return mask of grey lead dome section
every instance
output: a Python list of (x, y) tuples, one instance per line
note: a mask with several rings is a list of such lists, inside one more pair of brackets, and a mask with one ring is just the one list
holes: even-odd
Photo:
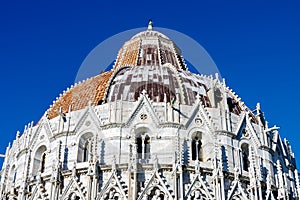
[(188, 71), (180, 50), (169, 38), (154, 30), (151, 22), (147, 30), (134, 36), (121, 47), (112, 70), (102, 73), (72, 87), (59, 96), (45, 113), (37, 124), (31, 123), (27, 125), (22, 133), (17, 132), (15, 140), (7, 147), (1, 172), (0, 191), (0, 199), (7, 200), (92, 200), (200, 200), (249, 200), (300, 199), (300, 185), (294, 154), (288, 140), (280, 138), (279, 127), (269, 125), (258, 102), (256, 108), (249, 109), (234, 92), (217, 77), (197, 75)]
[(107, 102), (119, 100), (130, 101), (137, 101), (137, 100), (144, 89), (150, 99), (155, 102), (166, 102), (177, 101), (185, 105), (193, 105), (196, 99), (197, 94), (201, 95), (202, 102), (205, 107), (209, 107), (210, 104), (207, 93), (208, 89), (205, 84), (205, 80), (204, 78), (183, 70), (178, 69), (170, 64), (166, 64), (162, 66), (145, 66), (125, 67), (119, 70), (113, 78), (108, 90)]

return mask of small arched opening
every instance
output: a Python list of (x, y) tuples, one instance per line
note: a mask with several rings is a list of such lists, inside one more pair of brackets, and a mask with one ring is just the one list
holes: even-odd
[(243, 169), (244, 171), (248, 171), (249, 169), (249, 145), (247, 143), (243, 143), (241, 146), (242, 156), (241, 155), (242, 159), (242, 163)]
[(145, 133), (142, 134), (136, 137), (136, 145), (138, 157), (140, 159), (150, 159), (150, 145), (151, 141), (149, 136)]
[(202, 134), (199, 132), (195, 132), (197, 133), (193, 134), (191, 144), (192, 160), (204, 161), (202, 160), (204, 160), (203, 149), (202, 138)]
[(78, 150), (77, 161), (80, 162), (88, 162), (90, 158), (91, 150), (91, 140), (93, 136), (93, 134), (91, 133), (86, 133), (82, 135), (79, 140)]

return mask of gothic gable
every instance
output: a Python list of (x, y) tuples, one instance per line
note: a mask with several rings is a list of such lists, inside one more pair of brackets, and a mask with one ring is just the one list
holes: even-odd
[(185, 127), (187, 128), (191, 126), (193, 124), (198, 126), (201, 125), (207, 126), (208, 129), (212, 132), (214, 132), (215, 129), (214, 124), (205, 108), (203, 106), (200, 99), (198, 98), (192, 109), (192, 110), (191, 114), (187, 115), (189, 116), (189, 120), (185, 123)]
[(34, 133), (31, 137), (30, 144), (29, 142), (29, 147), (32, 148), (34, 147), (38, 139), (39, 140), (45, 140), (47, 143), (50, 142), (50, 138), (51, 138), (53, 134), (49, 121), (45, 116), (42, 120), (38, 127)]
[(97, 197), (97, 200), (116, 199), (128, 200), (127, 199), (127, 187), (123, 184), (121, 182), (115, 171), (113, 171), (110, 177), (107, 182), (103, 187), (102, 190)]
[(198, 173), (190, 185), (186, 193), (186, 194), (185, 198), (190, 199), (200, 199), (207, 200), (214, 199), (214, 197), (213, 193), (207, 186), (205, 182)]
[(247, 192), (245, 191), (240, 182), (237, 178), (232, 182), (232, 183), (229, 191), (227, 200), (235, 200), (239, 199), (243, 200), (247, 200), (249, 199), (248, 196)]
[(43, 185), (41, 184), (37, 184), (33, 189), (33, 191), (31, 195), (28, 200), (41, 200), (39, 199), (45, 200), (49, 200), (48, 196), (47, 198), (48, 194), (47, 195), (46, 191)]
[(85, 199), (85, 197), (86, 193), (85, 188), (82, 184), (78, 179), (76, 176), (76, 170), (75, 165), (72, 172), (72, 174), (71, 179), (69, 183), (65, 188), (65, 189), (62, 194), (60, 198), (61, 200), (65, 200), (75, 195), (81, 199)]
[(275, 200), (275, 198), (271, 190), (269, 190), (268, 192), (267, 190), (266, 199), (267, 200)]
[(239, 139), (243, 137), (243, 136), (247, 136), (246, 131), (246, 124), (245, 115), (246, 117), (245, 113), (243, 113), (240, 119), (236, 129), (234, 132), (234, 136), (235, 134), (238, 139)]
[(258, 135), (254, 128), (253, 127), (250, 120), (250, 116), (246, 116), (247, 130), (249, 131), (249, 135), (250, 139), (253, 143), (253, 146), (260, 147), (261, 145), (261, 143), (258, 137)]
[(159, 174), (157, 170), (155, 170), (155, 171), (147, 183), (144, 189), (141, 193), (137, 200), (145, 200), (149, 198), (149, 197), (153, 199), (166, 199), (170, 200), (174, 199), (174, 196), (169, 184), (167, 184), (166, 180)]
[(100, 121), (98, 117), (95, 112), (91, 106), (88, 106), (84, 112), (83, 113), (81, 117), (76, 124), (74, 131), (76, 133), (86, 130), (87, 128), (90, 129), (93, 127), (99, 131), (101, 130), (100, 125), (99, 127)]
[(152, 102), (148, 97), (144, 90), (143, 93), (140, 95), (139, 100), (137, 103), (137, 104), (133, 110), (133, 111), (128, 119), (125, 123), (126, 126), (129, 126), (137, 121), (143, 120), (141, 121), (143, 121), (147, 119), (148, 117), (152, 119), (149, 121), (153, 122), (157, 127), (160, 123), (160, 121), (157, 116), (158, 116), (153, 107)]

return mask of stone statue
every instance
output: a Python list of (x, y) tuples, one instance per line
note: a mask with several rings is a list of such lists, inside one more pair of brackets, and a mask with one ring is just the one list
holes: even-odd
[(76, 193), (72, 193), (70, 197), (70, 200), (77, 200), (78, 199)]
[(113, 200), (118, 199), (118, 196), (116, 191), (113, 187), (109, 192), (106, 198), (104, 199), (109, 200)]
[(195, 190), (194, 196), (194, 200), (201, 200), (202, 199), (201, 194), (199, 190)]
[(161, 192), (158, 188), (157, 190), (156, 188), (154, 196), (153, 195), (152, 200), (161, 200), (160, 194), (161, 196)]
[(203, 199), (199, 190), (196, 190), (192, 192), (192, 193), (188, 198), (188, 200), (202, 200)]

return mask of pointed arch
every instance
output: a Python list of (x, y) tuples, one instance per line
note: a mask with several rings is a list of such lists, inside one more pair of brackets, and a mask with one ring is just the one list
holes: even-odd
[(135, 101), (135, 105), (130, 115), (129, 113), (129, 117), (130, 116), (128, 119), (125, 123), (126, 128), (127, 127), (130, 127), (134, 121), (137, 117), (140, 112), (141, 114), (141, 111), (144, 111), (149, 117), (154, 126), (158, 127), (160, 123), (159, 115), (156, 112), (153, 106), (152, 100), (148, 98), (147, 94), (142, 94), (144, 93), (140, 94), (139, 99), (136, 103)]
[(167, 200), (165, 199), (172, 200), (174, 199), (174, 197), (171, 193), (172, 189), (170, 188), (168, 183), (162, 179), (161, 175), (157, 172), (159, 171), (155, 171), (147, 182), (144, 188), (144, 190), (142, 190), (137, 200), (148, 199), (161, 199)]
[(197, 174), (194, 178), (193, 182), (192, 180), (191, 183), (191, 184), (187, 190), (185, 196), (185, 198), (189, 200), (200, 199), (207, 200), (214, 199), (213, 191), (211, 189), (199, 174)]
[(42, 185), (44, 184), (38, 184), (34, 186), (32, 190), (32, 192), (29, 198), (27, 199), (30, 200), (48, 200), (48, 194), (44, 186)]
[(85, 199), (86, 193), (86, 189), (83, 185), (82, 187), (82, 182), (79, 181), (77, 177), (72, 176), (70, 181), (66, 187), (65, 186), (64, 190), (61, 195), (61, 200), (72, 200)]
[(113, 171), (108, 180), (104, 185), (102, 189), (98, 195), (97, 196), (96, 200), (103, 200), (109, 199), (107, 200), (114, 199), (118, 199), (127, 200), (128, 198), (127, 190), (128, 190), (126, 185), (124, 184), (122, 184), (122, 180), (118, 176), (116, 172), (117, 171)]
[(228, 195), (227, 200), (248, 200), (249, 194), (242, 186), (242, 185), (239, 180), (234, 180), (231, 184), (230, 188), (231, 188), (229, 192), (228, 191)]
[(50, 138), (52, 137), (53, 133), (49, 120), (45, 117), (43, 117), (42, 120), (38, 126), (36, 130), (31, 136), (31, 138), (29, 142), (29, 146), (32, 150), (33, 149), (37, 146), (39, 146), (38, 141), (45, 142), (47, 143), (45, 144), (50, 144)]

